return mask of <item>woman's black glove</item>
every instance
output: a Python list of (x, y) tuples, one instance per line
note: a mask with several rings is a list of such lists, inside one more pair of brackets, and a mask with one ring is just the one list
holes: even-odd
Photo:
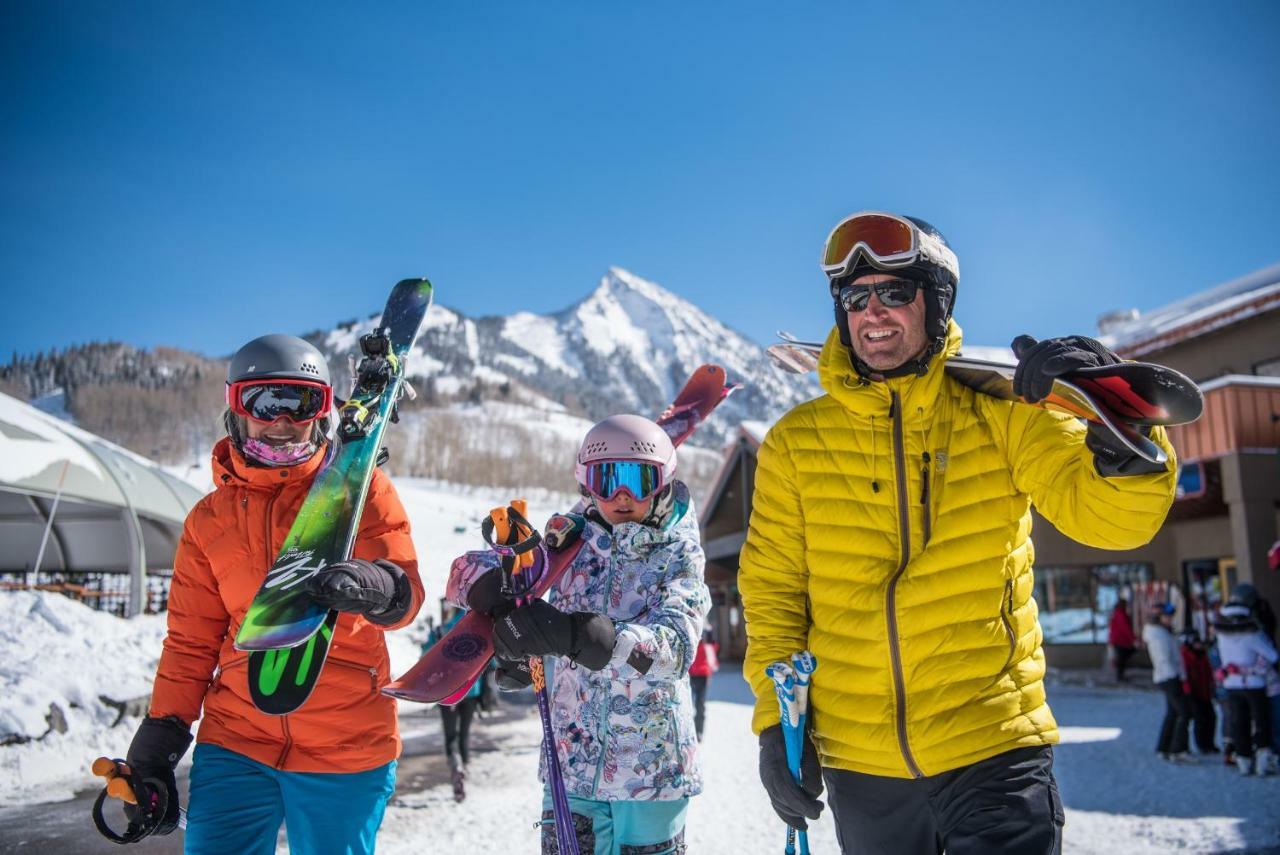
[(824, 790), (820, 764), (816, 749), (806, 733), (803, 738), (804, 745), (801, 766), (802, 784), (796, 782), (789, 768), (782, 726), (778, 724), (767, 728), (760, 733), (759, 773), (763, 785), (778, 816), (789, 826), (799, 829), (807, 829), (806, 819), (817, 820), (824, 806), (818, 799)]
[(537, 600), (514, 610), (495, 622), (494, 645), (499, 658), (517, 660), (533, 656), (557, 655), (567, 657), (593, 671), (602, 669), (610, 661), (616, 641), (616, 634), (612, 621), (603, 614), (583, 612), (564, 613), (542, 600)]
[(1030, 335), (1020, 335), (1010, 344), (1018, 360), (1013, 380), (1013, 393), (1032, 403), (1042, 400), (1052, 392), (1054, 380), (1079, 369), (1120, 363), (1120, 359), (1113, 352), (1096, 340), (1083, 336), (1070, 336), (1046, 339), (1038, 342)]
[(412, 603), (412, 590), (407, 574), (397, 565), (386, 559), (371, 561), (353, 558), (329, 565), (318, 572), (308, 581), (308, 593), (317, 604), (330, 609), (364, 615), (371, 622), (381, 625), (393, 625), (405, 616)]
[[(156, 718), (147, 717), (143, 720), (131, 743), (126, 759), (131, 776), (145, 784), (163, 788), (166, 806), (164, 815), (152, 833), (164, 835), (170, 833), (178, 826), (180, 802), (174, 770), (192, 741), (189, 727), (176, 717)], [(139, 808), (126, 802), (124, 809), (127, 817), (133, 822)]]

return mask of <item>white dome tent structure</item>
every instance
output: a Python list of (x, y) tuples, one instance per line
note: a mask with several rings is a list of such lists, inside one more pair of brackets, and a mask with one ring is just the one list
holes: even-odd
[(38, 584), (40, 574), (89, 572), (127, 573), (130, 578), (126, 614), (131, 617), (144, 611), (147, 571), (170, 569), (186, 515), (203, 494), (194, 485), (164, 470), (160, 465), (9, 396), (0, 394), (0, 573), (24, 575), (27, 586)]

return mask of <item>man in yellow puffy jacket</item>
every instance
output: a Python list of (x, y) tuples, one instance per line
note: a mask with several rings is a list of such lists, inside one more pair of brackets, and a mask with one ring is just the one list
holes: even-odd
[[(753, 724), (761, 742), (760, 776), (780, 817), (799, 828), (820, 814), (824, 778), (843, 853), (1060, 852), (1063, 812), (1052, 773), (1052, 747), (1059, 735), (1044, 690), (1045, 663), (1033, 592), (1031, 504), (1063, 533), (1094, 548), (1129, 549), (1147, 542), (1161, 526), (1174, 496), (1176, 463), (1163, 428), (1150, 429), (1150, 436), (1170, 457), (1167, 465), (1150, 465), (1093, 428), (1067, 416), (982, 395), (948, 377), (943, 362), (960, 351), (961, 331), (951, 318), (959, 277), (959, 261), (939, 232), (923, 220), (865, 211), (842, 220), (828, 239), (823, 260), (835, 306), (836, 326), (827, 338), (818, 369), (826, 395), (793, 408), (770, 430), (760, 450), (749, 532), (740, 557), (740, 579), (749, 643), (744, 671), (757, 697)], [(787, 772), (775, 694), (764, 667), (804, 648), (816, 654), (801, 786)], [(1019, 360), (1014, 390), (1032, 402), (1046, 397), (1056, 377), (1079, 368), (1119, 361), (1107, 348), (1087, 337), (1036, 340), (1021, 335), (1013, 344)]]

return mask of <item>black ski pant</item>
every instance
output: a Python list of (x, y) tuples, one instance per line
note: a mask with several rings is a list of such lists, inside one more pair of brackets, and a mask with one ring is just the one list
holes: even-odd
[(1182, 682), (1178, 677), (1155, 684), (1165, 695), (1166, 709), (1157, 744), (1157, 752), (1163, 754), (1178, 754), (1188, 751), (1189, 729), (1192, 713), (1188, 696), (1183, 691)]
[(1272, 741), (1272, 735), (1269, 702), (1264, 689), (1227, 689), (1227, 702), (1230, 707), (1235, 751), (1238, 756), (1253, 757), (1255, 748), (1270, 748)]
[(1200, 753), (1211, 753), (1217, 751), (1215, 743), (1215, 736), (1217, 717), (1213, 703), (1210, 699), (1191, 697), (1190, 701), (1193, 719), (1193, 730), (1196, 747)]
[(690, 676), (690, 682), (694, 707), (695, 728), (698, 740), (702, 739), (705, 720), (705, 706), (709, 677), (705, 676)]
[(1114, 665), (1117, 682), (1123, 682), (1125, 679), (1125, 670), (1129, 661), (1135, 653), (1135, 647), (1114, 647)]
[(974, 855), (997, 852), (1009, 855), (1060, 855), (1065, 814), (1052, 772), (1053, 754), (1049, 745), (1013, 750), (949, 772), (916, 779), (891, 778), (829, 768), (823, 770), (828, 802), (836, 825), (837, 837), (843, 855)]
[(445, 741), (444, 746), (452, 768), (458, 761), (465, 767), (469, 762), (469, 731), (479, 698), (475, 697), (467, 697), (452, 707), (441, 705), (439, 707), (443, 724)]

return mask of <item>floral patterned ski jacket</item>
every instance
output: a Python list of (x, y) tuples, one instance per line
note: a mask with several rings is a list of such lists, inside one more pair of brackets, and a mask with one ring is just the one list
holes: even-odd
[[(565, 658), (553, 657), (551, 718), (567, 794), (600, 801), (681, 799), (700, 793), (702, 786), (688, 674), (711, 600), (704, 579), (705, 558), (688, 489), (676, 481), (673, 510), (658, 526), (627, 522), (611, 529), (591, 516), (582, 532), (583, 546), (569, 568), (548, 593), (548, 602), (566, 612), (599, 612), (613, 619), (618, 637), (610, 664), (594, 673)], [(469, 552), (453, 561), (446, 599), (463, 606), (473, 581), (499, 564), (498, 556), (491, 551)]]

